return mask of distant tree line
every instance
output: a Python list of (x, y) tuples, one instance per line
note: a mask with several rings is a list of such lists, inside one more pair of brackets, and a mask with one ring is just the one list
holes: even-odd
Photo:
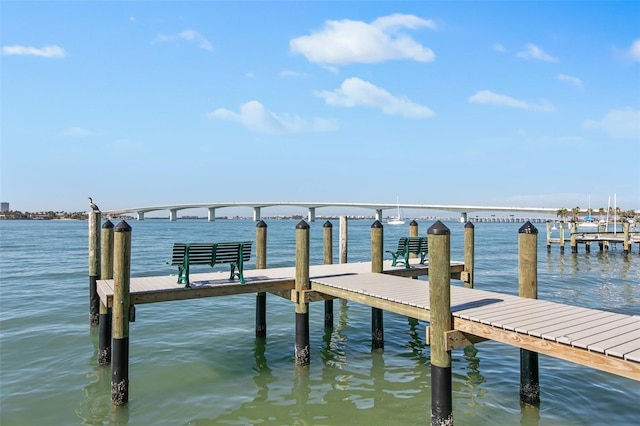
[(87, 220), (88, 216), (87, 212), (61, 212), (63, 211), (56, 212), (52, 211), (30, 212), (24, 212), (12, 210), (10, 211), (0, 213), (0, 219), (9, 220), (42, 220), (65, 219)]
[[(598, 214), (600, 219), (604, 219), (608, 213), (609, 218), (615, 217), (629, 220), (640, 221), (640, 215), (633, 210), (623, 210), (619, 207), (614, 208), (610, 206), (608, 209), (602, 208), (598, 208)], [(575, 222), (579, 221), (582, 209), (579, 207), (575, 207), (571, 209), (563, 208), (556, 210), (556, 216), (557, 216), (564, 220), (571, 214), (570, 222)], [(590, 208), (586, 210), (588, 216), (593, 216), (595, 212), (595, 209)]]

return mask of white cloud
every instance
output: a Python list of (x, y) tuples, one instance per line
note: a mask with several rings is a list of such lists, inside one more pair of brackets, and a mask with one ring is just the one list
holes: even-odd
[(554, 106), (547, 101), (541, 100), (538, 104), (534, 104), (519, 100), (506, 95), (494, 93), (488, 90), (483, 90), (478, 92), (469, 98), (469, 103), (475, 103), (485, 105), (492, 105), (503, 106), (527, 110), (533, 110), (537, 111), (550, 112), (555, 110)]
[(640, 39), (635, 39), (632, 44), (628, 50), (628, 55), (630, 59), (634, 62), (640, 62)]
[(239, 114), (224, 108), (219, 108), (208, 114), (208, 118), (213, 119), (219, 119), (238, 122), (249, 130), (259, 133), (277, 134), (286, 133), (315, 132), (335, 131), (338, 127), (336, 120), (323, 118), (314, 118), (310, 121), (304, 120), (297, 115), (283, 114), (278, 115), (268, 110), (259, 102), (254, 100), (241, 105)]
[(90, 137), (98, 134), (85, 128), (77, 127), (72, 127), (65, 130), (58, 135), (62, 137), (68, 137), (81, 138)]
[(601, 120), (586, 120), (581, 126), (586, 129), (599, 129), (605, 132), (611, 137), (615, 139), (640, 139), (640, 110), (635, 110), (631, 107), (609, 110)]
[(172, 35), (158, 34), (154, 40), (154, 43), (163, 42), (168, 42), (176, 40), (183, 40), (197, 45), (197, 47), (201, 48), (206, 50), (213, 51), (213, 46), (203, 35), (196, 31), (192, 30), (186, 30), (178, 34)]
[(578, 77), (571, 76), (564, 74), (558, 74), (557, 76), (558, 80), (563, 81), (569, 82), (570, 83), (577, 87), (582, 87), (582, 83), (581, 79), (577, 78)]
[(64, 49), (56, 45), (50, 45), (40, 48), (31, 47), (15, 45), (16, 46), (2, 46), (2, 54), (5, 55), (28, 56), (35, 56), (47, 58), (63, 58), (67, 55)]
[(506, 48), (500, 43), (494, 43), (493, 45), (493, 49), (496, 51), (501, 53), (506, 52)]
[(372, 63), (400, 59), (410, 59), (421, 62), (429, 62), (434, 60), (435, 56), (431, 50), (422, 46), (411, 38), (399, 31), (401, 28), (416, 29), (422, 27), (435, 28), (433, 21), (423, 19), (412, 15), (396, 14), (379, 18), (370, 23), (345, 19), (340, 21), (326, 21), (324, 28), (309, 35), (295, 38), (289, 41), (291, 52), (303, 54), (310, 62), (326, 65), (344, 65), (354, 63)]
[(526, 59), (539, 60), (549, 62), (556, 62), (560, 61), (556, 58), (551, 56), (546, 53), (540, 48), (533, 44), (530, 43), (525, 45), (525, 50), (521, 51), (516, 54), (519, 57)]
[(385, 114), (392, 115), (400, 115), (410, 118), (416, 118), (420, 119), (433, 117), (435, 114), (432, 110), (425, 106), (414, 103), (404, 97), (398, 97), (391, 94), (387, 91), (366, 81), (356, 78), (345, 79), (340, 88), (333, 91), (315, 91), (316, 96), (323, 98), (328, 105), (339, 107), (345, 107), (366, 106), (382, 110)]

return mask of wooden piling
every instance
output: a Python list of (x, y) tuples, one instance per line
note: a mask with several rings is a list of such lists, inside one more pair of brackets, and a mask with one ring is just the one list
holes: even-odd
[[(538, 231), (530, 222), (526, 222), (519, 230), (519, 296), (527, 298), (537, 299), (537, 241)], [(520, 349), (520, 400), (524, 403), (534, 405), (538, 405), (540, 401), (540, 390), (538, 368), (538, 353), (524, 349)]]
[(339, 243), (339, 263), (347, 263), (348, 255), (348, 243), (347, 245), (348, 237), (348, 223), (347, 216), (340, 216)]
[[(267, 224), (261, 219), (256, 225), (256, 269), (266, 269), (267, 265)], [(259, 338), (266, 337), (267, 324), (266, 323), (266, 292), (260, 292), (256, 294), (256, 304), (255, 335)]]
[[(100, 299), (99, 304), (99, 325), (98, 348), (98, 365), (108, 365), (111, 361), (111, 326), (112, 319), (111, 310)], [(102, 225), (101, 244), (101, 271), (100, 275), (101, 279), (113, 279), (113, 257), (114, 235), (114, 224), (108, 220)]]
[(474, 236), (475, 228), (472, 222), (468, 221), (464, 227), (464, 270), (461, 278), (462, 278), (465, 287), (470, 288), (474, 288)]
[(569, 225), (570, 231), (570, 241), (571, 253), (576, 253), (578, 252), (577, 241), (577, 223), (572, 221)]
[[(418, 235), (418, 223), (414, 220), (412, 220), (409, 225), (409, 236), (412, 237), (417, 237)], [(414, 253), (410, 253), (410, 258), (417, 258), (417, 255)]]
[(99, 322), (99, 297), (97, 293), (97, 280), (100, 279), (100, 262), (101, 258), (100, 251), (100, 231), (101, 213), (97, 211), (88, 212), (89, 237), (88, 246), (89, 291), (89, 321), (91, 326), (97, 326)]
[(309, 314), (308, 312), (309, 304), (304, 302), (304, 292), (310, 288), (309, 262), (310, 246), (309, 242), (310, 226), (303, 220), (296, 225), (296, 249), (295, 272), (295, 317), (296, 327), (295, 350), (295, 363), (299, 366), (304, 366), (310, 364), (309, 331)]
[(547, 253), (550, 253), (551, 251), (551, 222), (552, 221), (548, 220), (546, 222), (546, 245)]
[[(376, 273), (383, 273), (383, 255), (384, 251), (383, 226), (379, 220), (376, 220), (371, 227), (371, 262), (372, 267), (371, 272)], [(384, 349), (384, 337), (383, 314), (383, 310), (378, 308), (372, 307), (371, 316), (372, 350)]]
[(429, 246), (429, 265), (430, 321), (429, 334), (431, 361), (431, 426), (453, 425), (452, 394), (451, 350), (447, 350), (446, 333), (452, 330), (452, 320), (450, 302), (450, 231), (441, 221), (437, 221), (427, 231)]
[(624, 221), (622, 224), (623, 236), (624, 234), (623, 241), (623, 254), (628, 255), (630, 251), (631, 247), (630, 236), (630, 231), (631, 225), (628, 221)]
[[(333, 264), (333, 241), (332, 224), (330, 221), (326, 221), (323, 225), (323, 244), (324, 264)], [(326, 300), (324, 304), (324, 322), (325, 328), (333, 328), (334, 323), (333, 304), (333, 300)]]
[(560, 253), (562, 254), (564, 253), (565, 237), (565, 232), (564, 221), (560, 221), (559, 224), (559, 237)]
[(128, 390), (129, 380), (128, 375), (129, 359), (129, 331), (130, 297), (130, 273), (131, 251), (131, 228), (125, 221), (121, 221), (115, 228), (114, 243), (114, 286), (112, 316), (112, 367), (111, 390), (111, 398), (113, 406), (122, 406), (128, 402)]

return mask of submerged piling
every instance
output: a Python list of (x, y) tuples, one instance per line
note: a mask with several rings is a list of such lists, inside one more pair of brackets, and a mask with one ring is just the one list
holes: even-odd
[[(376, 273), (383, 273), (383, 249), (384, 245), (383, 236), (383, 226), (379, 220), (376, 220), (371, 227), (371, 272)], [(371, 323), (372, 345), (373, 350), (384, 348), (384, 337), (383, 314), (383, 310), (379, 308), (371, 307)]]
[[(528, 298), (537, 299), (537, 239), (538, 231), (530, 222), (526, 222), (519, 230), (519, 296)], [(538, 353), (524, 349), (520, 349), (520, 400), (527, 404), (538, 405), (540, 401), (540, 392), (538, 364)]]
[(97, 326), (99, 322), (99, 298), (97, 292), (97, 280), (100, 279), (100, 231), (101, 213), (97, 211), (88, 212), (89, 237), (88, 246), (89, 292), (89, 321), (91, 326)]
[(436, 426), (453, 425), (451, 351), (447, 349), (447, 341), (445, 333), (450, 331), (452, 327), (452, 321), (450, 303), (450, 231), (441, 221), (437, 221), (427, 231), (429, 242), (429, 302), (430, 316), (429, 339), (431, 343), (431, 425)]
[(303, 219), (296, 227), (296, 249), (295, 272), (295, 320), (296, 326), (295, 349), (295, 363), (300, 366), (304, 366), (310, 364), (309, 331), (309, 304), (304, 301), (304, 292), (309, 289), (310, 285), (309, 266), (310, 259), (309, 254), (310, 246), (309, 241), (310, 227)]
[[(261, 219), (256, 225), (256, 269), (266, 269), (267, 265), (267, 224)], [(266, 331), (267, 327), (266, 320), (266, 292), (261, 292), (256, 294), (256, 314), (255, 333), (256, 337), (266, 337)]]
[[(330, 221), (326, 221), (323, 225), (323, 244), (324, 264), (333, 264), (333, 232), (333, 226)], [(333, 328), (334, 323), (333, 304), (333, 300), (325, 300), (324, 307), (324, 324), (325, 328)]]
[(113, 406), (122, 406), (128, 402), (128, 390), (129, 380), (128, 376), (129, 362), (129, 325), (130, 303), (130, 273), (131, 251), (131, 228), (125, 221), (121, 221), (115, 228), (114, 243), (114, 287), (112, 317), (112, 367), (111, 390), (111, 398)]
[[(111, 308), (107, 307), (100, 299), (99, 304), (99, 325), (98, 348), (98, 365), (108, 365), (111, 361), (111, 335), (112, 319)], [(101, 238), (102, 242), (101, 253), (101, 279), (113, 279), (113, 259), (114, 237), (114, 226), (112, 222), (108, 220), (102, 226), (102, 233)]]

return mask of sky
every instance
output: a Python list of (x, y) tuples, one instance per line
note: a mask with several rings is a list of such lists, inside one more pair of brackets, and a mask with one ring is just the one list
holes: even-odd
[(640, 2), (636, 1), (205, 1), (55, 1), (3, 0), (0, 11), (0, 180), (0, 198), (16, 211), (86, 211), (89, 195), (104, 210), (183, 203), (281, 201), (431, 204), (605, 209), (615, 199), (621, 209), (640, 209)]

